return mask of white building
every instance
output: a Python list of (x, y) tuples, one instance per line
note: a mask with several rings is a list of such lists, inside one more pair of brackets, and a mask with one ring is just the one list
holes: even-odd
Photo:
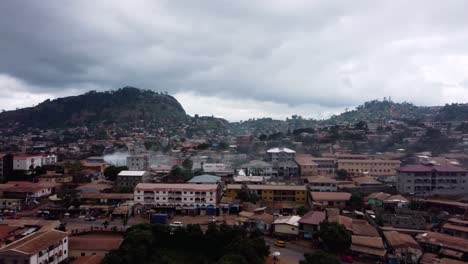
[(41, 154), (17, 154), (19, 155), (14, 155), (13, 162), (13, 170), (28, 170), (45, 165), (53, 164), (57, 162), (57, 156), (55, 155)]
[(299, 235), (299, 221), (301, 218), (300, 216), (296, 216), (292, 215), (294, 216), (283, 216), (278, 218), (272, 223), (273, 227), (274, 233), (278, 234), (287, 235), (292, 235), (294, 236)]
[(150, 205), (169, 207), (179, 207), (216, 206), (219, 198), (219, 186), (216, 184), (172, 184), (150, 183), (140, 183), (135, 187), (134, 196), (135, 202)]
[(119, 173), (116, 180), (116, 185), (119, 187), (128, 187), (132, 188), (136, 186), (137, 184), (146, 182), (149, 178), (150, 176), (149, 172), (145, 171), (138, 171), (124, 170)]
[(267, 158), (266, 156), (267, 161), (272, 163), (275, 164), (279, 162), (294, 162), (295, 158), (295, 151), (287, 148), (274, 148), (267, 150)]
[(135, 156), (131, 156), (127, 157), (126, 162), (128, 169), (132, 171), (145, 171), (149, 169), (149, 159), (148, 155), (133, 155)]
[(33, 264), (57, 264), (62, 262), (68, 258), (68, 233), (56, 230), (50, 230), (43, 232), (38, 232), (20, 239), (0, 249), (0, 263), (7, 264), (20, 264), (24, 263)]

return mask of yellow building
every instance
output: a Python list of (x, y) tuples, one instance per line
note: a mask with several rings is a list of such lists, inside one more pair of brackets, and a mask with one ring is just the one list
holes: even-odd
[(299, 172), (301, 177), (308, 176), (313, 176), (318, 175), (318, 165), (317, 163), (313, 161), (313, 156), (309, 154), (296, 154), (295, 158), (295, 162), (298, 164), (299, 168)]
[(400, 166), (401, 162), (397, 160), (370, 159), (369, 159), (337, 159), (337, 170), (345, 169), (350, 175), (354, 176), (365, 175), (373, 177), (386, 176), (397, 176), (397, 170)]
[[(247, 185), (248, 189), (252, 192), (256, 193), (262, 201), (269, 202), (288, 202), (293, 203), (297, 206), (305, 205), (307, 202), (307, 193), (306, 186), (302, 185)], [(237, 198), (238, 193), (242, 188), (242, 184), (228, 184), (226, 187), (226, 196), (232, 198)]]

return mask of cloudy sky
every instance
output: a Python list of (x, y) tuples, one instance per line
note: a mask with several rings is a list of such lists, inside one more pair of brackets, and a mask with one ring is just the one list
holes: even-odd
[(0, 8), (0, 109), (12, 109), (34, 105), (46, 99), (79, 94), (89, 90), (109, 90), (129, 85), (159, 91), (166, 91), (175, 96), (190, 114), (213, 115), (233, 120), (267, 116), (278, 118), (299, 114), (307, 117), (322, 118), (356, 106), (368, 100), (390, 97), (395, 101), (409, 101), (419, 105), (437, 105), (453, 102), (468, 102), (468, 1), (462, 0), (430, 1), (426, 0), (358, 1), (269, 0), (157, 1), (103, 1), (1, 0)]

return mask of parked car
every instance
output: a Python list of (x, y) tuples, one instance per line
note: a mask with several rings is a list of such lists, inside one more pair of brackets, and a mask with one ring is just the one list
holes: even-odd
[(87, 221), (94, 221), (97, 219), (94, 217), (88, 217), (84, 219)]
[(183, 223), (178, 221), (175, 221), (171, 223), (170, 226), (171, 227), (183, 227)]
[(281, 240), (277, 240), (274, 244), (275, 246), (280, 247), (285, 247), (286, 243), (286, 242)]

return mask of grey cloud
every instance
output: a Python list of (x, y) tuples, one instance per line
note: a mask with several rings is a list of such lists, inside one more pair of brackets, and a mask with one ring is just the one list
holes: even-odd
[(165, 91), (173, 94), (189, 93), (203, 97), (210, 96), (241, 101), (245, 99), (286, 105), (290, 107), (313, 105), (321, 109), (340, 109), (357, 105), (366, 100), (390, 96), (396, 100), (412, 101), (419, 104), (441, 104), (453, 100), (468, 100), (467, 86), (447, 87), (443, 83), (462, 83), (468, 78), (464, 73), (452, 74), (468, 64), (468, 21), (466, 1), (347, 1), (203, 1), (67, 1), (24, 1), (0, 0), (0, 72), (27, 83), (31, 94), (53, 94), (57, 92), (115, 88), (128, 85)]

